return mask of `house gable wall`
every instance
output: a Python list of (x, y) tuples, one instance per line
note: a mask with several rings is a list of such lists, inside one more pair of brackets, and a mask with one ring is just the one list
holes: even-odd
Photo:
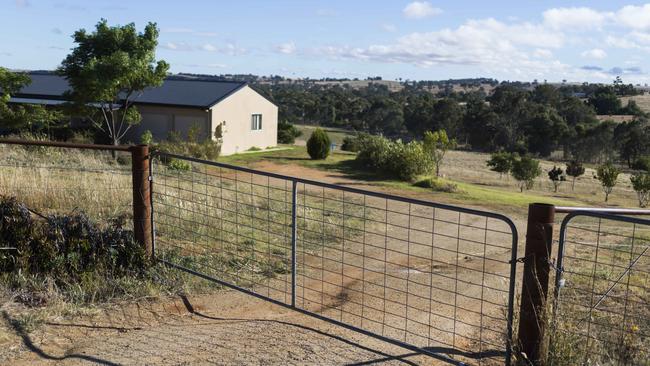
[[(277, 139), (278, 107), (256, 92), (248, 86), (246, 86), (224, 99), (211, 108), (212, 118), (212, 132), (221, 123), (225, 122), (223, 129), (223, 143), (221, 151), (224, 156), (245, 151), (252, 147), (265, 148), (277, 145)], [(252, 114), (262, 114), (262, 130), (252, 130)]]

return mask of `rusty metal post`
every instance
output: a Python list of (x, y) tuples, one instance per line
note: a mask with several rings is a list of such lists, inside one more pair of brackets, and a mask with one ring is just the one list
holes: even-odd
[(549, 281), (549, 260), (552, 248), (553, 227), (555, 211), (555, 205), (534, 203), (529, 205), (525, 250), (519, 322), (518, 343), (521, 352), (525, 353), (529, 361), (534, 365), (540, 365), (541, 359), (540, 349), (544, 335), (546, 303)]
[(132, 163), (133, 208), (133, 214), (134, 236), (137, 242), (141, 244), (145, 249), (148, 256), (152, 257), (151, 203), (150, 199), (151, 197), (149, 177), (150, 177), (149, 150), (148, 145), (137, 145), (130, 148)]

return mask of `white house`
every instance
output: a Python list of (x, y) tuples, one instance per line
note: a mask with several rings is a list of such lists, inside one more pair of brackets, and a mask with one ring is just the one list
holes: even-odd
[[(142, 117), (141, 123), (130, 130), (126, 139), (135, 142), (139, 141), (139, 136), (148, 129), (157, 140), (165, 139), (172, 130), (186, 136), (191, 127), (197, 129), (203, 138), (214, 137), (214, 131), (221, 123), (223, 134), (222, 154), (227, 155), (244, 151), (253, 147), (264, 148), (275, 146), (277, 141), (278, 107), (244, 82), (221, 81), (181, 78), (167, 78), (160, 87), (146, 89), (134, 102)], [(32, 83), (11, 98), (10, 103), (24, 103), (50, 105), (56, 105), (65, 102), (63, 94), (69, 88), (66, 80), (58, 75), (39, 73), (30, 73)]]

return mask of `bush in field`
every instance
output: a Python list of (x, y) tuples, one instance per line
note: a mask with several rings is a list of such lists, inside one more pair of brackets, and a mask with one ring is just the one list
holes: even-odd
[(331, 142), (329, 137), (325, 131), (319, 128), (316, 128), (307, 142), (307, 150), (310, 157), (314, 160), (319, 160), (326, 159), (329, 154)]
[(559, 167), (554, 166), (548, 173), (548, 178), (552, 181), (554, 188), (554, 192), (557, 192), (559, 187), (562, 182), (566, 181), (566, 177), (563, 170)]
[(278, 143), (285, 144), (293, 144), (296, 138), (302, 135), (302, 132), (292, 124), (288, 122), (284, 121), (279, 121), (277, 129), (277, 137)]
[(490, 170), (499, 173), (499, 176), (501, 179), (504, 174), (508, 174), (512, 168), (514, 162), (516, 158), (515, 154), (507, 152), (497, 152), (490, 155), (490, 159), (485, 162), (490, 169)]
[(525, 156), (514, 161), (511, 172), (512, 176), (519, 182), (520, 191), (522, 192), (526, 189), (530, 189), (533, 187), (534, 181), (541, 173), (539, 161), (534, 159), (530, 157)]
[(645, 171), (650, 172), (650, 156), (639, 157), (636, 161), (634, 161), (631, 167), (632, 169)]
[(585, 169), (583, 165), (579, 161), (575, 160), (571, 160), (567, 165), (566, 170), (566, 174), (572, 177), (572, 191), (574, 190), (575, 184), (576, 179), (581, 176), (585, 173)]
[(360, 145), (360, 149), (356, 159), (358, 166), (364, 169), (380, 173), (389, 177), (407, 181), (412, 181), (419, 176), (430, 173), (433, 169), (434, 164), (430, 154), (424, 147), (422, 143), (414, 141), (405, 144), (401, 140), (393, 141), (381, 136), (365, 135), (359, 139)]
[(633, 188), (637, 194), (638, 199), (639, 203), (639, 207), (643, 208), (647, 207), (650, 200), (650, 172), (640, 172), (632, 175), (630, 179), (632, 184)]
[(360, 150), (361, 146), (362, 140), (367, 137), (367, 134), (362, 133), (356, 136), (348, 136), (344, 137), (343, 142), (342, 140), (341, 150), (346, 151), (354, 152), (358, 152)]
[(600, 181), (604, 191), (605, 195), (605, 202), (607, 202), (608, 198), (617, 182), (618, 175), (620, 174), (620, 170), (610, 163), (598, 166), (596, 178)]

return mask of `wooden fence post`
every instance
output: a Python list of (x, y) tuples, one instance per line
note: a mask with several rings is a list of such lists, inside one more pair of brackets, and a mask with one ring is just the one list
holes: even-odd
[(520, 310), (518, 334), (518, 345), (522, 351), (533, 365), (541, 365), (543, 356), (540, 352), (540, 348), (543, 342), (548, 291), (550, 266), (549, 261), (552, 248), (553, 227), (555, 210), (555, 206), (547, 204), (534, 203), (529, 205), (525, 250)]
[(149, 153), (149, 149), (148, 145), (137, 145), (130, 148), (132, 163), (133, 208), (133, 218), (134, 236), (137, 242), (145, 248), (146, 253), (150, 258), (152, 255), (152, 241), (151, 218), (152, 211), (150, 199), (151, 197), (149, 177), (150, 177)]

